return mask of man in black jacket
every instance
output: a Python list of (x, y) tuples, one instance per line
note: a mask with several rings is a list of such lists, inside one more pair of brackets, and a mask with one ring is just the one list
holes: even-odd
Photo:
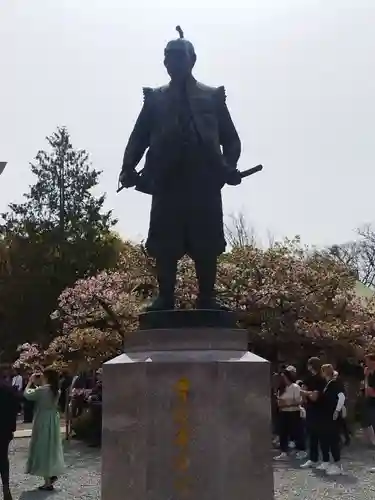
[(321, 421), (322, 419), (321, 396), (324, 390), (326, 383), (321, 375), (321, 362), (319, 358), (313, 357), (308, 360), (307, 367), (310, 375), (304, 380), (301, 392), (305, 402), (306, 418), (306, 427), (308, 436), (309, 448), (309, 458), (306, 463), (301, 465), (302, 468), (312, 468), (318, 466), (319, 454), (319, 448), (321, 444)]
[(9, 445), (13, 438), (13, 434), (16, 429), (18, 411), (20, 402), (16, 392), (5, 380), (3, 374), (0, 373), (0, 446), (0, 472), (2, 483), (4, 500), (12, 500), (9, 483)]
[(96, 382), (94, 387), (91, 392), (89, 399), (89, 406), (91, 414), (92, 420), (92, 431), (90, 447), (97, 447), (101, 445), (102, 429), (102, 372), (100, 368), (96, 374)]

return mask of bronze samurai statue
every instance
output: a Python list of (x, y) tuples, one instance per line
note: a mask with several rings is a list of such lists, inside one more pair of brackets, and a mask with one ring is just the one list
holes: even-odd
[[(224, 252), (226, 244), (224, 234), (221, 190), (225, 184), (239, 185), (243, 176), (236, 168), (241, 152), (241, 143), (227, 107), (224, 87), (210, 87), (198, 82), (192, 74), (196, 59), (195, 49), (191, 42), (185, 39), (181, 28), (177, 27), (179, 38), (168, 42), (164, 52), (164, 64), (170, 77), (170, 84), (157, 88), (143, 88), (144, 102), (125, 151), (119, 182), (121, 188), (135, 187), (139, 191), (153, 195), (149, 231), (146, 246), (148, 253), (155, 258), (159, 295), (148, 309), (152, 311), (171, 310), (175, 305), (174, 295), (178, 260), (187, 253), (194, 261), (199, 288), (196, 309), (218, 309), (223, 308), (215, 297), (214, 287), (216, 278), (218, 256)], [(145, 167), (139, 173), (135, 170), (147, 149)]]

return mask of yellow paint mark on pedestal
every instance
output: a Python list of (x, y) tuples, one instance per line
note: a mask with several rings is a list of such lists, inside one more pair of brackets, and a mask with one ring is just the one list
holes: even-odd
[(177, 404), (173, 411), (173, 419), (176, 425), (176, 431), (174, 443), (178, 449), (174, 461), (174, 468), (176, 475), (174, 482), (175, 488), (179, 495), (184, 496), (188, 495), (190, 491), (191, 481), (189, 474), (190, 462), (189, 453), (190, 431), (189, 433), (188, 403), (188, 399), (190, 388), (190, 382), (186, 377), (179, 379), (175, 385), (177, 400)]

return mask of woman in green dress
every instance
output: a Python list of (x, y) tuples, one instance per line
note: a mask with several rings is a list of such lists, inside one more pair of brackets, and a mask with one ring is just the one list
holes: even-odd
[(54, 489), (54, 484), (65, 468), (63, 452), (60, 422), (60, 418), (58, 408), (59, 394), (59, 375), (53, 370), (47, 369), (41, 374), (36, 374), (32, 375), (25, 389), (24, 395), (26, 399), (35, 402), (35, 406), (32, 433), (27, 464), (26, 473), (44, 478), (45, 484), (38, 489), (49, 491)]

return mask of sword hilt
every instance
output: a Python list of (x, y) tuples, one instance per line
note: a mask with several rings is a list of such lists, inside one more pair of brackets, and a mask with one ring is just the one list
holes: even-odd
[(263, 166), (261, 164), (256, 166), (241, 172), (240, 171), (241, 178), (245, 178), (246, 177), (254, 174), (258, 172), (263, 170)]

